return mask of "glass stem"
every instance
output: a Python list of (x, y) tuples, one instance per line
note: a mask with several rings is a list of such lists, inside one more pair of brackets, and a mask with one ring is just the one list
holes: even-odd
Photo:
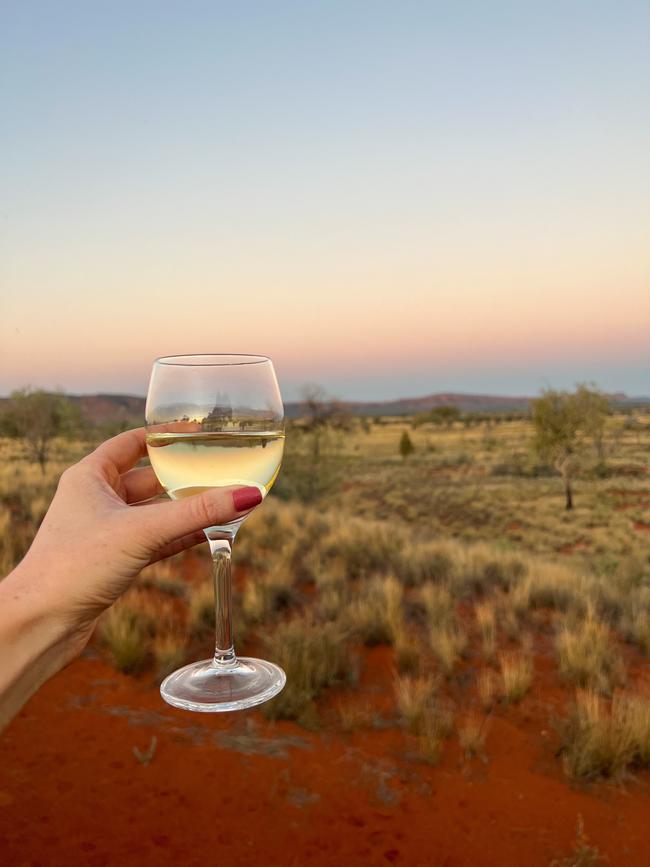
[(231, 599), (232, 595), (231, 561), (232, 539), (221, 539), (217, 540), (209, 539), (211, 550), (215, 597), (215, 613), (216, 635), (214, 659), (214, 665), (223, 668), (235, 666), (237, 662), (233, 644), (232, 613)]

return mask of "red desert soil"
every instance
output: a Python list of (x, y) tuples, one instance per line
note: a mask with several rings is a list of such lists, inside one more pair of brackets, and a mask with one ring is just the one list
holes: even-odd
[[(578, 813), (593, 844), (608, 856), (607, 866), (647, 864), (647, 822), (650, 806), (650, 787), (647, 775), (623, 788), (611, 786), (571, 787), (564, 779), (554, 751), (558, 740), (547, 720), (563, 703), (550, 666), (539, 664), (536, 688), (520, 707), (492, 717), (486, 744), (487, 760), (464, 761), (454, 739), (446, 743), (441, 764), (434, 768), (416, 758), (413, 742), (391, 720), (391, 655), (386, 647), (365, 651), (360, 684), (345, 691), (347, 699), (373, 704), (387, 724), (346, 734), (331, 731), (309, 732), (292, 723), (269, 723), (259, 712), (225, 715), (190, 714), (167, 707), (147, 677), (137, 680), (118, 674), (91, 651), (47, 684), (12, 723), (0, 742), (0, 862), (13, 867), (73, 867), (77, 865), (245, 867), (329, 867), (390, 864), (434, 867), (544, 867), (571, 850)], [(146, 750), (155, 735), (158, 744), (150, 764), (140, 763), (132, 749)], [(335, 707), (342, 693), (333, 693), (329, 704)]]

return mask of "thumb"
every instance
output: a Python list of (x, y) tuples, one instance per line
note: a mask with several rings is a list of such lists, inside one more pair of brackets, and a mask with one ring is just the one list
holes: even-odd
[(142, 515), (143, 528), (154, 537), (159, 545), (166, 545), (188, 534), (211, 527), (229, 523), (262, 502), (263, 497), (261, 492), (256, 486), (225, 486), (216, 488), (178, 500), (149, 506), (145, 509), (138, 510)]

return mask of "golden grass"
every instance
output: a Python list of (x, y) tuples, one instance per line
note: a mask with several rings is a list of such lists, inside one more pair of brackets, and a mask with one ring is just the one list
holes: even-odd
[(466, 757), (470, 758), (483, 755), (488, 726), (488, 716), (480, 716), (475, 713), (470, 713), (463, 721), (460, 725), (458, 732), (459, 744)]
[(650, 764), (650, 696), (617, 692), (609, 703), (594, 691), (578, 691), (573, 709), (563, 726), (563, 741), (562, 752), (565, 771), (572, 779), (591, 780), (601, 778), (620, 779), (626, 771), (635, 768), (648, 768)]
[(394, 687), (397, 708), (405, 728), (417, 738), (418, 753), (422, 759), (431, 764), (436, 764), (439, 760), (445, 738), (449, 736), (453, 725), (453, 717), (449, 709), (438, 695), (438, 681), (430, 676), (423, 676), (416, 678), (398, 676), (395, 680)]
[(467, 643), (466, 635), (458, 623), (454, 622), (439, 626), (431, 626), (429, 633), (429, 643), (441, 671), (446, 677), (450, 677), (456, 665), (459, 661)]
[(192, 585), (189, 591), (188, 598), (189, 602), (187, 620), (188, 629), (192, 634), (201, 635), (212, 632), (215, 627), (215, 607), (214, 588), (211, 581), (206, 580), (198, 584)]
[(417, 675), (420, 671), (423, 653), (423, 649), (419, 640), (405, 627), (398, 634), (394, 643), (395, 655), (395, 664), (399, 674), (410, 675)]
[(429, 581), (420, 588), (419, 594), (419, 598), (426, 612), (428, 625), (432, 628), (444, 627), (453, 621), (454, 615), (454, 601), (449, 591), (446, 587), (435, 585)]
[(475, 604), (474, 609), (475, 618), (480, 631), (483, 652), (488, 662), (494, 658), (496, 651), (497, 628), (495, 607), (493, 603), (489, 601)]
[(613, 643), (608, 628), (596, 619), (595, 613), (591, 609), (584, 620), (564, 624), (557, 637), (556, 646), (561, 674), (578, 687), (595, 690), (604, 694), (611, 694), (612, 690), (623, 683), (625, 678), (624, 664), (620, 653)]
[(271, 635), (265, 637), (264, 641), (269, 658), (283, 668), (287, 676), (287, 684), (281, 693), (264, 707), (265, 714), (271, 718), (302, 718), (322, 689), (336, 682), (351, 677), (352, 671), (347, 635), (338, 623), (319, 623), (300, 617), (279, 625)]
[(524, 698), (531, 686), (533, 678), (533, 666), (532, 659), (528, 653), (519, 651), (501, 653), (499, 659), (503, 691), (507, 704), (517, 704)]
[(144, 667), (150, 652), (150, 639), (146, 627), (137, 611), (126, 602), (119, 600), (103, 616), (100, 622), (99, 630), (100, 636), (109, 653), (112, 663), (118, 671), (125, 673), (135, 673)]
[(481, 670), (477, 676), (477, 690), (481, 706), (486, 713), (492, 710), (496, 702), (498, 686), (496, 674), (490, 669), (486, 668)]
[(392, 575), (384, 578), (374, 578), (364, 583), (358, 596), (345, 612), (345, 619), (351, 630), (360, 640), (369, 645), (384, 643), (392, 644), (403, 632), (403, 587)]
[[(324, 488), (315, 506), (269, 498), (245, 523), (235, 547), (235, 562), (247, 566), (244, 587), (234, 594), (236, 635), (249, 628), (258, 639), (269, 635), (268, 655), (287, 667), (288, 685), (267, 713), (314, 723), (320, 690), (354, 674), (349, 655), (351, 641), (392, 643), (395, 666), (403, 681), (430, 681), (431, 655), (435, 671), (452, 678), (464, 654), (479, 670), (475, 685), (463, 675), (451, 687), (458, 702), (462, 736), (471, 755), (481, 710), (489, 715), (502, 693), (507, 704), (519, 702), (531, 686), (533, 671), (529, 648), (499, 654), (498, 636), (518, 641), (522, 634), (556, 628), (559, 666), (567, 682), (610, 694), (623, 679), (617, 635), (650, 653), (650, 534), (634, 530), (635, 522), (650, 522), (650, 490), (646, 474), (650, 427), (628, 432), (619, 416), (608, 420), (609, 444), (615, 448), (606, 477), (585, 472), (577, 485), (576, 508), (570, 516), (562, 510), (561, 484), (536, 465), (530, 451), (530, 423), (518, 420), (466, 428), (458, 424), (447, 430), (424, 425), (410, 432), (417, 451), (403, 462), (395, 446), (411, 421), (397, 418), (384, 425), (360, 425), (339, 441), (334, 457), (345, 468), (346, 486)], [(139, 587), (104, 618), (98, 633), (118, 668), (132, 672), (153, 663), (160, 674), (182, 662), (184, 632), (194, 638), (211, 636), (214, 626), (213, 588), (209, 581), (195, 585), (182, 582), (182, 558), (144, 570)], [(61, 444), (45, 474), (25, 460), (18, 444), (0, 439), (0, 575), (24, 555), (64, 467), (84, 450), (83, 444)], [(579, 726), (563, 757), (568, 767), (587, 751), (589, 731), (597, 742), (614, 717), (635, 746), (625, 769), (647, 766), (647, 699), (615, 698), (599, 705), (598, 723)], [(423, 759), (437, 762), (451, 717), (436, 694), (413, 730)], [(352, 706), (343, 728), (365, 727), (363, 711)], [(469, 647), (464, 628), (480, 636), (482, 652)], [(497, 662), (499, 675), (484, 664)], [(295, 448), (307, 448), (304, 437)]]
[(424, 728), (426, 719), (433, 709), (438, 686), (438, 682), (431, 676), (414, 678), (408, 677), (397, 677), (394, 684), (395, 698), (398, 711), (407, 729), (414, 734), (420, 734)]
[(156, 666), (157, 679), (161, 680), (178, 668), (185, 664), (187, 660), (187, 642), (181, 631), (170, 631), (163, 634), (157, 634), (154, 638), (152, 644), (152, 650)]

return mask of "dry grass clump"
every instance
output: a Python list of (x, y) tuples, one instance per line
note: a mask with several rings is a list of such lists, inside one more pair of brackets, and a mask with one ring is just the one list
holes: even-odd
[(625, 605), (625, 610), (618, 625), (622, 633), (627, 640), (634, 642), (643, 653), (650, 654), (650, 586), (642, 586), (636, 593), (629, 595)]
[(484, 655), (488, 661), (493, 659), (495, 655), (496, 649), (497, 629), (495, 608), (492, 602), (475, 603), (474, 610), (475, 616), (480, 633)]
[(429, 633), (429, 643), (435, 657), (442, 672), (446, 677), (450, 677), (467, 644), (467, 636), (458, 622), (453, 621), (440, 626), (431, 626)]
[(426, 581), (437, 582), (450, 582), (456, 574), (458, 544), (451, 541), (435, 541), (431, 542), (415, 542), (406, 545), (402, 548), (397, 571), (400, 578), (407, 586), (419, 585)]
[(438, 697), (438, 681), (430, 677), (397, 677), (395, 681), (395, 698), (398, 710), (406, 728), (417, 737), (419, 754), (427, 761), (434, 765), (439, 761), (444, 741), (450, 734), (453, 724), (453, 716), (450, 710)]
[(575, 623), (564, 623), (556, 639), (556, 647), (561, 673), (578, 687), (595, 690), (604, 694), (611, 694), (613, 688), (624, 683), (624, 664), (620, 653), (611, 640), (607, 627), (596, 619), (595, 615), (591, 609), (585, 620)]
[(461, 724), (458, 731), (459, 744), (464, 753), (467, 758), (475, 757), (483, 754), (488, 725), (488, 716), (480, 716), (475, 713), (470, 713)]
[(172, 630), (165, 633), (160, 633), (155, 636), (152, 643), (152, 651), (156, 666), (156, 672), (158, 679), (162, 680), (166, 676), (182, 666), (187, 661), (187, 641), (180, 630)]
[(564, 564), (552, 563), (536, 560), (531, 568), (530, 581), (529, 604), (531, 608), (548, 608), (563, 612), (573, 610), (578, 613), (584, 613), (586, 601), (589, 597), (589, 589), (585, 585), (584, 577)]
[(371, 703), (367, 701), (354, 701), (342, 701), (337, 706), (337, 712), (340, 728), (345, 732), (351, 732), (363, 728), (373, 728), (377, 722), (377, 714)]
[(190, 633), (200, 636), (213, 631), (215, 627), (215, 603), (213, 583), (207, 579), (197, 584), (192, 585), (189, 591), (188, 598), (187, 626)]
[(395, 572), (400, 562), (400, 554), (404, 541), (403, 535), (383, 523), (359, 520), (345, 520), (338, 519), (330, 528), (328, 533), (322, 539), (319, 546), (325, 559), (340, 557), (345, 561), (348, 576), (353, 579)]
[(138, 611), (130, 606), (127, 599), (117, 601), (100, 620), (99, 634), (110, 655), (112, 663), (116, 669), (124, 673), (135, 673), (143, 668), (149, 656), (149, 636), (147, 627)]
[(526, 578), (513, 586), (508, 594), (507, 598), (510, 608), (517, 618), (521, 618), (527, 613), (531, 606), (531, 582), (530, 578)]
[(345, 614), (345, 619), (351, 630), (361, 641), (368, 645), (383, 643), (393, 644), (404, 632), (403, 619), (403, 587), (392, 575), (384, 578), (375, 578), (368, 581), (363, 585), (359, 597), (353, 601)]
[(177, 577), (180, 561), (179, 556), (160, 561), (148, 567), (142, 571), (138, 579), (138, 586), (149, 589), (153, 589), (173, 597), (185, 598), (188, 593), (188, 586), (185, 581)]
[(419, 674), (423, 650), (420, 641), (415, 638), (405, 627), (398, 635), (395, 641), (394, 647), (395, 651), (395, 664), (399, 674), (415, 676)]
[(420, 588), (418, 596), (421, 603), (426, 613), (428, 625), (433, 628), (447, 625), (453, 621), (455, 604), (450, 592), (446, 587), (427, 582)]
[(178, 634), (178, 624), (173, 603), (170, 599), (158, 596), (136, 586), (116, 602), (101, 618), (98, 633), (108, 652), (115, 667), (124, 673), (135, 673), (144, 668), (154, 651), (152, 639), (159, 635)]
[(562, 727), (563, 741), (562, 752), (565, 771), (572, 779), (591, 780), (601, 778), (620, 779), (626, 770), (633, 768), (650, 768), (650, 696), (621, 693), (616, 694), (610, 704), (594, 691), (578, 691), (573, 709)]
[(397, 677), (395, 681), (395, 695), (398, 710), (406, 728), (417, 737), (419, 755), (426, 761), (435, 764), (439, 760), (444, 740), (450, 734), (453, 724), (453, 717), (449, 709), (440, 699), (437, 693), (438, 681), (430, 676), (417, 678)]
[(438, 681), (430, 677), (411, 678), (407, 677), (397, 677), (394, 686), (397, 707), (407, 729), (416, 735), (422, 731), (426, 718), (434, 709), (438, 686)]
[(517, 704), (524, 698), (531, 686), (533, 677), (533, 666), (532, 659), (529, 653), (520, 651), (501, 653), (499, 658), (503, 690), (507, 704)]
[(477, 592), (483, 592), (490, 587), (499, 587), (506, 590), (523, 578), (527, 571), (526, 563), (519, 557), (508, 552), (501, 552), (484, 544), (476, 544), (466, 549), (461, 555), (461, 576), (460, 581), (464, 591)]
[(4, 577), (14, 567), (14, 554), (11, 533), (12, 518), (10, 509), (0, 503), (0, 578)]
[(281, 555), (276, 555), (268, 562), (266, 571), (249, 577), (244, 588), (242, 596), (242, 610), (248, 621), (252, 623), (260, 623), (268, 619), (273, 613), (289, 607), (294, 598), (294, 576), (289, 558)]
[(556, 859), (552, 861), (550, 867), (596, 867), (599, 863), (603, 863), (607, 861), (607, 857), (602, 855), (596, 847), (591, 845), (584, 828), (584, 823), (581, 815), (579, 814), (576, 827), (576, 838), (571, 853), (560, 861)]
[(497, 692), (498, 686), (496, 674), (490, 668), (485, 668), (480, 671), (477, 677), (477, 690), (481, 706), (486, 713), (492, 710), (497, 700)]
[(306, 617), (300, 617), (279, 625), (271, 635), (264, 639), (269, 658), (282, 667), (287, 674), (287, 682), (283, 691), (263, 708), (269, 718), (304, 719), (306, 713), (322, 689), (349, 676), (352, 669), (347, 634), (337, 622), (317, 623)]

